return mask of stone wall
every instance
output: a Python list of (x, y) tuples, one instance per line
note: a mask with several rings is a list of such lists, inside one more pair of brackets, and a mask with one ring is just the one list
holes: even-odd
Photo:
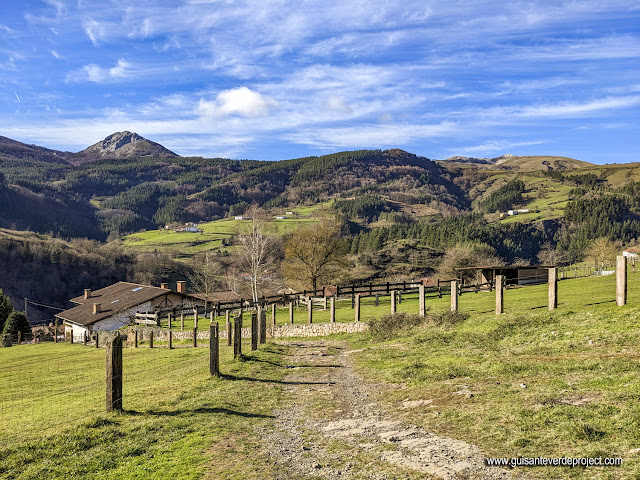
[[(352, 322), (348, 323), (327, 323), (283, 325), (275, 326), (267, 325), (267, 337), (272, 338), (295, 337), (310, 337), (325, 336), (333, 334), (346, 333), (357, 333), (369, 330), (369, 324), (362, 322)], [(150, 331), (154, 331), (154, 341), (168, 341), (168, 331), (160, 327), (137, 327), (139, 341), (148, 341)], [(193, 333), (191, 330), (179, 331), (174, 330), (172, 335), (173, 341), (193, 338)], [(120, 331), (121, 335), (126, 336), (125, 341), (129, 344), (133, 344), (135, 327), (130, 327)], [(209, 330), (197, 332), (197, 339), (209, 340)], [(251, 329), (246, 327), (242, 329), (242, 338), (247, 339), (251, 338)], [(227, 330), (219, 330), (219, 339), (227, 339)]]
[(357, 333), (369, 330), (369, 324), (362, 322), (351, 322), (349, 323), (327, 323), (305, 324), (292, 325), (268, 326), (267, 336), (271, 338), (294, 337), (309, 337), (324, 336), (341, 333)]

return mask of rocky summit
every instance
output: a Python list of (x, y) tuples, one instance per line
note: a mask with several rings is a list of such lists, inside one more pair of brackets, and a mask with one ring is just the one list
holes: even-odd
[(103, 140), (98, 142), (83, 150), (77, 154), (74, 163), (82, 163), (99, 158), (122, 158), (143, 157), (147, 156), (156, 157), (177, 157), (178, 155), (159, 144), (144, 138), (136, 133), (127, 131), (113, 133)]

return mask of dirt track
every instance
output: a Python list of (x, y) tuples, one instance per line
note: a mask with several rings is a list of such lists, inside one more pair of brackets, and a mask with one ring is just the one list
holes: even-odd
[(381, 387), (365, 382), (353, 371), (347, 343), (322, 341), (281, 342), (293, 347), (291, 356), (285, 357), (291, 372), (284, 380), (290, 407), (276, 412), (275, 429), (263, 432), (265, 449), (273, 460), (282, 467), (281, 479), (302, 478), (349, 479), (353, 478), (394, 479), (442, 478), (447, 479), (513, 479), (509, 471), (484, 465), (484, 455), (474, 446), (464, 442), (432, 434), (421, 428), (398, 421), (385, 415), (377, 406), (376, 400)]

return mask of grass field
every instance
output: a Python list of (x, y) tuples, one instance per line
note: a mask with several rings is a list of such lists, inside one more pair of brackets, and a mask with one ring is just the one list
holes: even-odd
[[(615, 306), (615, 276), (569, 280), (559, 282), (559, 309), (553, 312), (546, 309), (546, 285), (505, 291), (505, 315), (494, 315), (494, 296), (487, 293), (465, 294), (460, 297), (460, 311), (472, 313), (467, 319), (414, 329), (383, 340), (364, 335), (353, 342), (353, 347), (364, 351), (354, 355), (363, 372), (381, 382), (398, 384), (398, 388), (386, 398), (387, 408), (400, 417), (433, 431), (474, 443), (492, 455), (508, 457), (623, 457), (623, 466), (614, 468), (573, 469), (556, 467), (528, 469), (526, 473), (536, 478), (636, 478), (640, 468), (640, 455), (633, 450), (640, 447), (640, 328), (640, 274), (629, 275), (629, 306)], [(399, 408), (404, 400), (433, 400), (429, 407), (410, 410)], [(406, 311), (416, 312), (411, 302), (405, 302)], [(431, 305), (436, 309), (444, 307), (441, 301)]]
[[(638, 478), (640, 456), (632, 450), (640, 447), (640, 272), (629, 273), (629, 306), (615, 307), (615, 276), (559, 281), (559, 307), (551, 313), (547, 309), (547, 285), (510, 289), (504, 295), (505, 315), (495, 316), (493, 292), (465, 293), (459, 299), (460, 310), (469, 314), (467, 318), (432, 315), (424, 325), (391, 333), (366, 333), (347, 337), (354, 351), (351, 356), (365, 378), (396, 385), (382, 399), (381, 408), (393, 417), (478, 445), (487, 455), (513, 457), (526, 456), (623, 457), (623, 467), (582, 469), (552, 468), (525, 469), (532, 478)], [(0, 478), (201, 478), (276, 478), (279, 471), (259, 447), (260, 441), (253, 432), (271, 425), (273, 410), (286, 406), (281, 381), (286, 373), (287, 347), (269, 343), (239, 361), (232, 361), (230, 347), (221, 346), (221, 380), (208, 376), (208, 348), (124, 349), (124, 413), (104, 413), (104, 350), (79, 345), (57, 344), (24, 345), (0, 350)], [(379, 307), (363, 303), (362, 321), (378, 317), (389, 311), (388, 297)], [(429, 314), (448, 311), (450, 298), (428, 298)], [(417, 297), (408, 295), (397, 308), (401, 312), (418, 313)], [(338, 303), (337, 320), (353, 321), (350, 302)], [(432, 400), (429, 406), (403, 409), (404, 400)], [(306, 309), (296, 313), (296, 323), (306, 323)], [(288, 320), (287, 310), (281, 310), (278, 324)], [(314, 321), (329, 313), (316, 311)]]
[[(268, 425), (271, 411), (281, 400), (279, 384), (285, 369), (277, 366), (277, 359), (282, 350), (272, 345), (247, 355), (241, 362), (231, 360), (229, 348), (221, 348), (221, 369), (226, 376), (222, 379), (210, 378), (208, 370), (208, 348), (161, 349), (124, 349), (123, 413), (105, 414), (105, 351), (79, 345), (57, 344), (39, 344), (1, 349), (0, 402), (0, 478), (91, 478), (114, 479), (147, 478), (200, 478), (204, 473), (223, 468), (227, 473), (212, 478), (269, 478), (275, 472), (268, 459), (256, 452), (259, 439), (250, 433), (260, 425)], [(228, 470), (229, 450), (243, 458), (241, 469)]]
[[(142, 252), (150, 252), (156, 250), (161, 253), (171, 253), (182, 259), (189, 258), (198, 252), (221, 247), (223, 240), (228, 239), (237, 234), (241, 234), (250, 227), (250, 221), (227, 218), (210, 222), (197, 224), (201, 232), (178, 232), (163, 229), (146, 231), (128, 235), (123, 238), (123, 247)], [(311, 216), (313, 212), (319, 209), (321, 205), (306, 207), (294, 208), (295, 215), (282, 219), (271, 218), (266, 224), (266, 233), (273, 235), (284, 235), (296, 229), (310, 224), (318, 220)]]

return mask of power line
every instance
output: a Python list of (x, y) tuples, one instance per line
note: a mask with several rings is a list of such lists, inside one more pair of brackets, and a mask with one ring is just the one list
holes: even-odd
[(25, 303), (27, 303), (38, 306), (54, 309), (61, 311), (63, 311), (67, 309), (48, 305), (47, 305), (39, 303), (29, 300), (26, 297), (25, 299)]

